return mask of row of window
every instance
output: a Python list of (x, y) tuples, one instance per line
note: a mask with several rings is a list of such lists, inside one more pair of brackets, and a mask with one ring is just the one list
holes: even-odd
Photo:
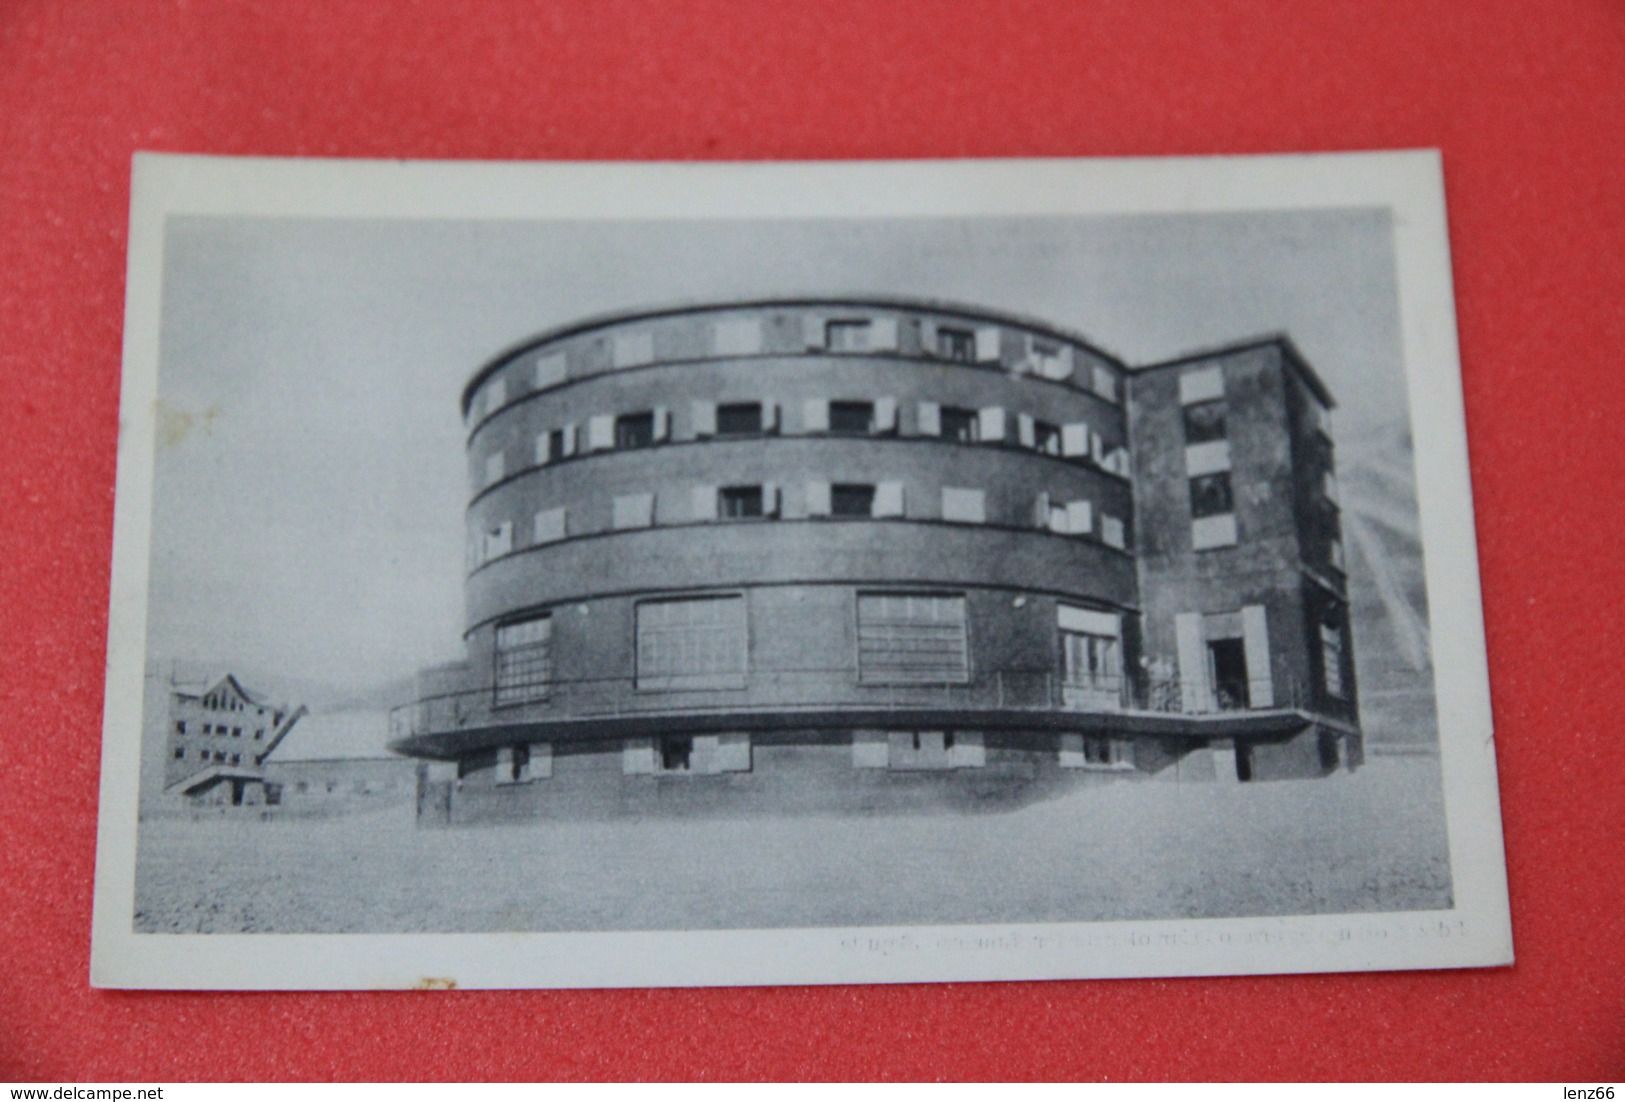
[[(212, 763), (237, 765), (241, 764), (241, 754), (221, 751), (212, 751), (205, 749), (199, 749), (195, 751), (196, 760), (203, 763)], [(175, 747), (174, 754), (174, 760), (187, 760), (189, 756), (185, 747)]]
[[(960, 442), (1012, 445), (1048, 455), (1085, 461), (1125, 479), (1131, 474), (1128, 449), (1110, 445), (1084, 421), (1056, 425), (1022, 412), (1012, 417), (1002, 406), (973, 409), (922, 401), (917, 404), (912, 435)], [(620, 415), (600, 415), (539, 433), (534, 440), (530, 463), (543, 466), (587, 453), (645, 448), (673, 439), (671, 410), (659, 407)], [(898, 402), (893, 398), (841, 400), (814, 398), (801, 403), (801, 433), (855, 436), (894, 435), (899, 432)], [(785, 419), (776, 401), (720, 403), (695, 400), (689, 409), (692, 440), (737, 438), (777, 433)], [(491, 486), (511, 473), (506, 452), (498, 449), (487, 456), (480, 472), (480, 487)]]
[[(247, 705), (239, 698), (234, 695), (224, 692), (205, 694), (201, 702), (205, 709), (216, 711), (226, 711), (241, 712), (247, 710)], [(257, 713), (263, 713), (263, 709), (255, 708)]]
[[(239, 726), (229, 727), (223, 724), (216, 724), (206, 723), (201, 726), (201, 733), (205, 735), (211, 735), (237, 737), (243, 737), (244, 729)], [(188, 733), (188, 722), (183, 720), (177, 720), (174, 725), (175, 733), (183, 735)], [(256, 740), (264, 739), (264, 728), (257, 728), (252, 731), (251, 737)]]
[[(895, 317), (807, 315), (800, 317), (799, 334), (780, 325), (772, 340), (762, 318), (723, 318), (712, 323), (708, 348), (688, 348), (668, 360), (762, 355), (767, 353), (822, 352), (842, 354), (914, 354), (949, 362), (1006, 367), (1013, 372), (1058, 381), (1069, 380), (1114, 404), (1120, 400), (1118, 374), (1060, 341), (993, 325), (965, 326), (915, 319), (901, 322)], [(625, 331), (597, 338), (608, 354), (598, 353), (598, 368), (623, 369), (651, 365), (658, 359), (653, 330)], [(573, 375), (568, 352), (557, 348), (540, 352), (528, 361), (528, 382), (531, 392), (561, 385)], [(509, 401), (509, 378), (524, 378), (511, 370), (487, 381), (471, 403), (470, 418), (478, 421)]]
[(1238, 540), (1226, 420), (1228, 411), (1224, 395), (1222, 368), (1208, 367), (1184, 373), (1179, 380), (1186, 462), (1192, 517), (1192, 545), (1195, 551), (1234, 546)]
[[(638, 690), (743, 689), (750, 665), (746, 597), (732, 594), (697, 598), (646, 600), (635, 604), (635, 686)], [(964, 594), (912, 592), (860, 592), (856, 599), (858, 682), (873, 685), (963, 684), (970, 680), (967, 607)], [(1112, 707), (1120, 698), (1122, 671), (1120, 620), (1115, 614), (1062, 605), (1057, 616), (1063, 679), (1068, 705)], [(498, 626), (495, 633), (494, 700), (499, 705), (546, 699), (551, 691), (554, 666), (552, 616), (546, 613)]]
[[(807, 518), (927, 519), (966, 524), (987, 524), (986, 491), (972, 488), (942, 487), (938, 512), (928, 516), (907, 506), (904, 482), (852, 483), (808, 481), (802, 489), (799, 516)], [(615, 496), (611, 502), (609, 530), (632, 530), (669, 522), (673, 512), (682, 514), (678, 524), (776, 519), (786, 515), (783, 486), (773, 483), (725, 486), (697, 485), (678, 495), (679, 507), (657, 506), (657, 494), (650, 492)], [(1128, 531), (1124, 518), (1097, 511), (1090, 500), (1061, 501), (1042, 491), (1032, 499), (1031, 525), (1059, 534), (1091, 538), (1119, 550), (1128, 550)], [(517, 543), (514, 521), (504, 519), (470, 531), (467, 568), (471, 571), (524, 545)], [(587, 533), (571, 522), (569, 509), (555, 506), (532, 515), (528, 546), (542, 546)]]

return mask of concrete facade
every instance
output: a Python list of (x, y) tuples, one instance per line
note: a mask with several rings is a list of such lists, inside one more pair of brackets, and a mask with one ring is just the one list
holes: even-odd
[(597, 775), (603, 806), (637, 806), (638, 794), (686, 784), (750, 793), (780, 789), (770, 775), (840, 776), (853, 793), (901, 785), (1045, 787), (1042, 776), (1218, 776), (1222, 755), (1237, 780), (1316, 775), (1358, 760), (1359, 739), (1325, 388), (1284, 338), (1136, 369), (1042, 322), (931, 302), (811, 300), (724, 304), (591, 320), (537, 337), (486, 364), (464, 390), (469, 474), (466, 664), (424, 672), (418, 700), (394, 715), (395, 749), (439, 763), (424, 776), (419, 812), (434, 822), (586, 805), (563, 794)]

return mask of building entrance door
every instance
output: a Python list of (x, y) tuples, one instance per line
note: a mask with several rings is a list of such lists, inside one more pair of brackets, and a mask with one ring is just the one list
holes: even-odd
[(1248, 673), (1245, 645), (1241, 638), (1208, 640), (1209, 674), (1217, 708), (1221, 710), (1239, 710), (1249, 708)]

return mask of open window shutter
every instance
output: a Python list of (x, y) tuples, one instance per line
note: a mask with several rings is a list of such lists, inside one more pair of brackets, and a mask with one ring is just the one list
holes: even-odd
[(613, 449), (614, 445), (614, 428), (615, 420), (612, 415), (597, 415), (590, 418), (588, 425), (588, 448), (593, 451)]
[(718, 517), (718, 489), (712, 485), (695, 485), (691, 491), (691, 518), (695, 521), (715, 521)]
[(1049, 526), (1052, 531), (1059, 534), (1070, 534), (1070, 528), (1067, 509), (1062, 505), (1052, 505), (1049, 518)]
[(803, 431), (809, 433), (829, 431), (829, 403), (827, 399), (819, 398), (809, 398), (803, 402)]
[(780, 408), (778, 402), (771, 400), (764, 400), (761, 405), (762, 427), (763, 431), (767, 433), (777, 432), (780, 427)]
[(1249, 605), (1241, 609), (1244, 652), (1247, 671), (1249, 703), (1254, 707), (1274, 707), (1274, 698), (1266, 610), (1263, 605)]
[(671, 418), (669, 409), (664, 407), (656, 407), (653, 412), (653, 439), (658, 442), (667, 441), (670, 437)]
[(804, 345), (809, 349), (823, 349), (825, 345), (825, 327), (823, 318), (812, 315), (804, 315), (802, 319)]
[(895, 432), (897, 428), (897, 417), (898, 411), (897, 402), (894, 397), (886, 396), (875, 400), (874, 426), (877, 433), (888, 433)]
[(918, 433), (923, 436), (936, 437), (941, 435), (941, 426), (940, 407), (936, 402), (921, 401), (918, 405)]
[(876, 488), (873, 510), (874, 517), (904, 517), (904, 484), (900, 481), (880, 482)]
[(975, 335), (975, 354), (978, 362), (992, 362), (1000, 359), (1000, 329), (995, 326), (977, 328)]
[(562, 433), (562, 451), (564, 457), (573, 457), (578, 451), (578, 436), (579, 428), (577, 424), (571, 423), (564, 426)]
[(562, 507), (540, 511), (534, 516), (533, 543), (539, 545), (558, 541), (566, 537), (566, 510)]
[(558, 385), (566, 380), (566, 358), (564, 352), (557, 352), (540, 358), (535, 362), (534, 377), (534, 387), (539, 390)]
[(1097, 434), (1090, 432), (1090, 458), (1097, 466), (1106, 467), (1106, 457), (1104, 440)]
[(1051, 507), (1050, 496), (1048, 492), (1040, 492), (1035, 498), (1033, 520), (1034, 526), (1041, 529), (1048, 529), (1050, 525), (1050, 515)]
[(1212, 711), (1203, 638), (1202, 616), (1198, 613), (1180, 613), (1175, 616), (1176, 637), (1182, 710), (1188, 713)]
[(1084, 500), (1068, 502), (1066, 508), (1068, 533), (1076, 535), (1088, 534), (1093, 528), (1092, 507), (1091, 502)]
[(1006, 419), (1005, 410), (1001, 407), (988, 407), (979, 411), (979, 439), (983, 442), (1004, 442), (1006, 434)]
[(781, 515), (782, 507), (782, 496), (781, 487), (776, 483), (765, 483), (762, 488), (763, 500), (763, 515), (769, 517), (777, 517)]
[(1017, 414), (1017, 423), (1018, 442), (1020, 446), (1033, 449), (1036, 445), (1035, 419), (1029, 414)]
[(1067, 423), (1062, 428), (1062, 455), (1066, 457), (1079, 457), (1088, 455), (1090, 432), (1086, 423)]
[(485, 464), (483, 485), (489, 486), (501, 480), (505, 474), (505, 455), (503, 451), (499, 450), (487, 456)]
[(808, 516), (828, 516), (832, 513), (831, 490), (831, 483), (822, 481), (811, 481), (806, 484), (806, 511)]
[(870, 327), (870, 345), (872, 350), (881, 351), (896, 351), (898, 347), (898, 324), (896, 318), (877, 318), (872, 320)]
[(550, 447), (550, 433), (545, 431), (536, 436), (534, 440), (534, 463), (539, 466), (546, 466), (550, 461), (551, 456)]
[(697, 438), (713, 436), (716, 432), (716, 406), (714, 402), (702, 400), (696, 400), (691, 403), (691, 418), (693, 435)]

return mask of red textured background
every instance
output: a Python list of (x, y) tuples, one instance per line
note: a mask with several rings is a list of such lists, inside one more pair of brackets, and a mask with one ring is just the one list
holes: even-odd
[[(1618, 0), (1076, 3), (836, 2), (320, 3), (308, 0), (136, 3), (0, 0), (0, 761), (0, 1079), (680, 1077), (1608, 1079), (1625, 1078), (1625, 680), (1621, 548), (1625, 543), (1625, 232), (1625, 5)], [(92, 991), (87, 974), (130, 159), (132, 151), (482, 159), (808, 159), (1239, 153), (1424, 146), (1444, 150), (1518, 962), (1512, 969), (1447, 973), (938, 986), (554, 993), (156, 994)]]

